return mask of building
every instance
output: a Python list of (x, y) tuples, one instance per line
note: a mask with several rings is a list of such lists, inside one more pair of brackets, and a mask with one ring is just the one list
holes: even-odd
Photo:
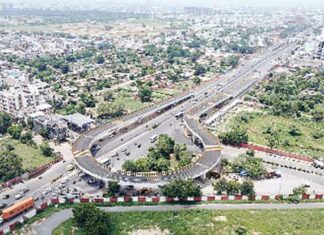
[(54, 139), (58, 141), (63, 141), (67, 139), (68, 135), (68, 125), (66, 121), (59, 115), (41, 115), (44, 113), (40, 112), (36, 112), (36, 113), (30, 115), (30, 118), (33, 118), (34, 124), (34, 130), (39, 133), (43, 130), (44, 130), (48, 133), (46, 133), (50, 139)]
[(314, 58), (315, 59), (324, 60), (324, 38), (323, 40), (319, 40), (317, 43), (317, 45), (315, 49)]
[(47, 83), (40, 82), (29, 84), (21, 82), (11, 87), (7, 90), (0, 91), (0, 110), (11, 114), (16, 117), (19, 116), (25, 116), (34, 112), (39, 111), (45, 111), (50, 112), (51, 108), (47, 101), (52, 99), (52, 94), (49, 88)]
[(64, 116), (64, 118), (68, 123), (70, 128), (74, 131), (80, 132), (88, 130), (91, 126), (92, 123), (94, 123), (94, 120), (91, 118), (86, 116), (79, 113), (75, 113), (70, 115)]

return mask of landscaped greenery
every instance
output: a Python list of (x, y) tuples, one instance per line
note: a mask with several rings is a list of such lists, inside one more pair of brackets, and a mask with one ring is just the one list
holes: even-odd
[(174, 140), (168, 136), (163, 134), (159, 136), (158, 140), (155, 147), (150, 147), (146, 157), (141, 158), (134, 161), (130, 160), (125, 161), (123, 165), (123, 169), (127, 171), (138, 172), (142, 172), (157, 171), (159, 172), (166, 171), (180, 167), (190, 164), (192, 159), (194, 155), (189, 153), (185, 145), (181, 144), (176, 144)]
[[(188, 235), (193, 234), (235, 234), (294, 234), (301, 234), (306, 235), (321, 234), (324, 229), (324, 224), (322, 221), (324, 211), (321, 209), (314, 209), (310, 210), (225, 210), (197, 210), (158, 212), (141, 212), (111, 213), (110, 216), (112, 221), (111, 234), (124, 234), (141, 229), (159, 228), (161, 230), (167, 230), (172, 234), (184, 234)], [(55, 235), (86, 234), (85, 231), (76, 227), (76, 220), (70, 219), (59, 226), (53, 233)]]
[[(30, 170), (43, 165), (53, 160), (53, 158), (51, 157), (47, 157), (43, 154), (41, 149), (37, 147), (24, 144), (17, 140), (15, 140), (9, 137), (5, 137), (0, 140), (0, 148), (3, 149), (3, 148), (7, 148), (7, 146), (11, 146), (14, 148), (12, 151), (17, 157), (22, 159), (22, 170), (25, 171)], [(44, 149), (47, 154), (47, 149), (48, 148)], [(44, 145), (44, 147), (48, 147), (46, 146)]]
[(273, 115), (266, 112), (251, 112), (253, 113), (242, 112), (230, 120), (228, 124), (229, 127), (234, 127), (239, 126), (247, 131), (249, 142), (271, 147), (289, 152), (298, 153), (314, 157), (321, 157), (324, 153), (324, 122), (315, 122), (302, 117), (297, 119), (292, 117), (278, 116)]
[(252, 99), (257, 101), (264, 106), (253, 112), (242, 112), (229, 120), (227, 126), (230, 130), (220, 134), (220, 139), (226, 144), (233, 144), (249, 142), (267, 146), (274, 148), (315, 157), (321, 157), (324, 153), (324, 107), (323, 103), (324, 97), (323, 93), (324, 85), (323, 72), (306, 69), (301, 69), (291, 74), (279, 74), (271, 75), (271, 79), (245, 97), (246, 101)]

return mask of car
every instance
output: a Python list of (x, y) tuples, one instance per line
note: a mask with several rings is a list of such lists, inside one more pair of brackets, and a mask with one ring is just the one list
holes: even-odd
[(7, 203), (4, 203), (0, 204), (0, 209), (3, 209), (7, 207)]
[(88, 182), (88, 184), (94, 184), (95, 182), (95, 180), (91, 179), (89, 179)]
[(141, 148), (141, 144), (138, 144), (137, 147), (140, 148)]
[(15, 194), (15, 199), (18, 200), (22, 198), (22, 195), (21, 194), (17, 194), (16, 196)]
[(111, 156), (112, 157), (117, 157), (119, 155), (118, 152), (114, 152)]
[(5, 194), (4, 196), (3, 194), (3, 198), (4, 200), (10, 198), (10, 195), (9, 194)]
[(26, 188), (22, 189), (22, 191), (24, 194), (28, 192), (30, 190), (27, 186)]
[(127, 148), (123, 148), (121, 151), (125, 153), (126, 151), (127, 153)]

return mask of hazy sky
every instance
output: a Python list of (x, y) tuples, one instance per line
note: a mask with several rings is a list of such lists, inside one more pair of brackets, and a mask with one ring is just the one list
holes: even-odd
[(270, 7), (268, 6), (281, 7), (296, 7), (300, 6), (307, 7), (324, 7), (324, 0), (0, 0), (0, 2), (12, 2), (15, 4), (22, 4), (25, 6), (32, 6), (32, 7), (44, 5), (48, 3), (53, 6), (64, 5), (74, 6), (73, 5), (90, 5), (94, 6), (98, 3), (103, 4), (123, 4), (132, 5), (136, 4), (148, 6), (149, 5), (158, 5), (181, 6), (222, 6), (226, 5), (237, 6), (256, 6), (260, 7), (263, 6)]

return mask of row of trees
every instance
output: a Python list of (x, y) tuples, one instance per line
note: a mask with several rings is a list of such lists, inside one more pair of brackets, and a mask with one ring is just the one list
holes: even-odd
[(250, 180), (247, 180), (242, 183), (237, 182), (239, 181), (233, 180), (227, 180), (224, 178), (222, 178), (213, 184), (214, 188), (214, 190), (218, 193), (216, 194), (221, 194), (225, 193), (228, 195), (240, 194), (243, 195), (251, 196), (255, 195), (254, 187), (254, 183)]
[(195, 184), (193, 180), (186, 180), (178, 179), (173, 181), (168, 184), (161, 187), (162, 194), (167, 197), (173, 197), (184, 198), (197, 196), (201, 196), (202, 193), (199, 185)]
[(248, 177), (252, 179), (258, 179), (263, 178), (263, 177), (266, 173), (267, 172), (262, 162), (262, 158), (257, 158), (253, 156), (246, 154), (242, 154), (232, 162), (227, 161), (229, 160), (223, 159), (222, 162), (222, 166), (224, 169), (224, 171), (229, 172), (241, 174)]
[(237, 145), (243, 143), (248, 143), (248, 135), (246, 130), (238, 127), (236, 127), (226, 132), (221, 133), (219, 134), (219, 138), (223, 144), (230, 145)]

